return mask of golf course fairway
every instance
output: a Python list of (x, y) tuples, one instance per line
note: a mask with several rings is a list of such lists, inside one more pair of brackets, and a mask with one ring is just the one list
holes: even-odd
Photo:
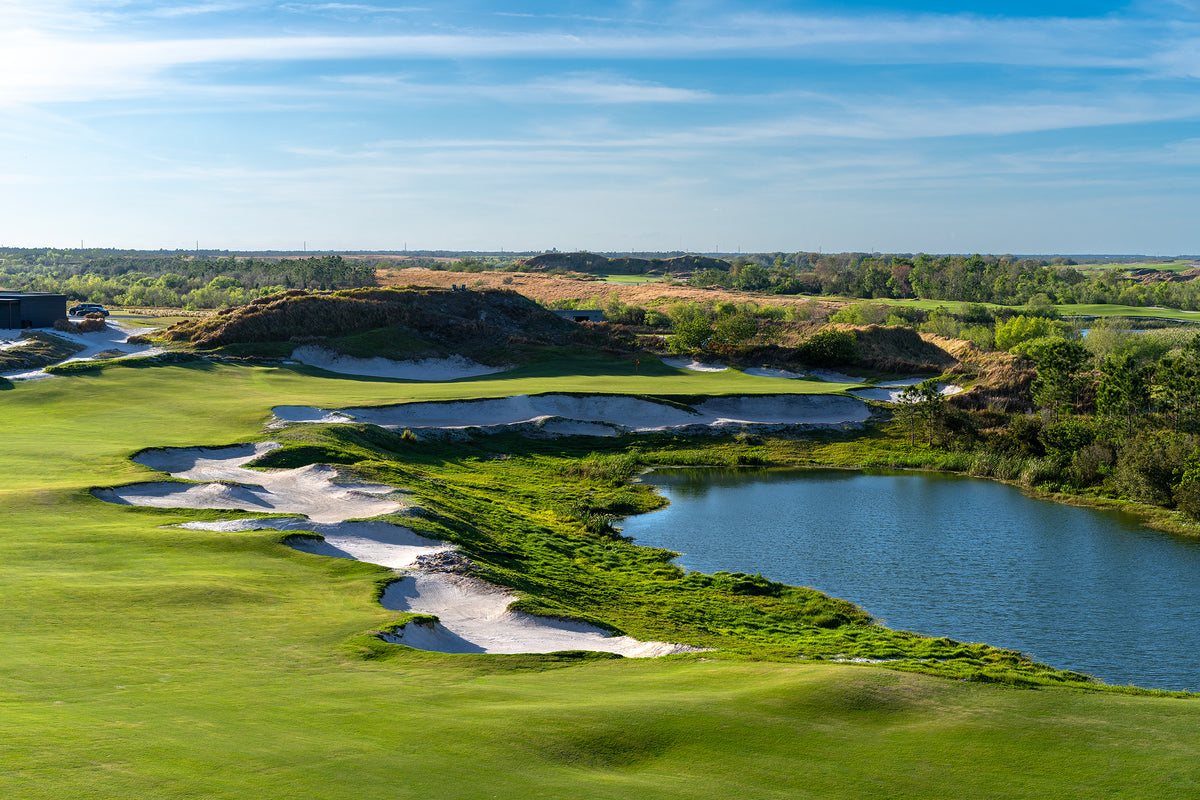
[(384, 567), (303, 553), (284, 545), (279, 530), (212, 532), (163, 526), (222, 514), (113, 505), (94, 498), (89, 490), (162, 478), (130, 458), (143, 448), (213, 446), (270, 439), (270, 408), (281, 404), (336, 408), (417, 400), (448, 400), (547, 392), (612, 392), (685, 396), (836, 391), (844, 386), (720, 373), (686, 373), (655, 364), (621, 375), (622, 364), (596, 358), (435, 385), (333, 376), (311, 369), (192, 363), (175, 366), (120, 367), (15, 384), (0, 390), (4, 427), (0, 452), (0, 505), (6, 525), (0, 540), (0, 599), (4, 616), (0, 666), (0, 795), (16, 798), (598, 798), (728, 796), (755, 798), (1132, 798), (1200, 796), (1200, 707), (1194, 698), (1055, 687), (1022, 688), (890, 670), (879, 666), (701, 652), (650, 659), (622, 659), (600, 654), (450, 655), (364, 644), (397, 617), (375, 601)]

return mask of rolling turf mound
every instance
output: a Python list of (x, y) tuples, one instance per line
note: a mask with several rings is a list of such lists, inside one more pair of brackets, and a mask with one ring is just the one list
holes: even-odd
[(203, 350), (274, 344), (276, 356), (297, 345), (317, 345), (338, 353), (361, 358), (429, 359), (461, 354), (486, 364), (511, 363), (527, 353), (547, 347), (613, 347), (612, 333), (563, 319), (520, 294), (504, 290), (461, 291), (412, 287), (403, 289), (377, 288), (315, 293), (296, 291), (261, 298), (246, 306), (225, 310), (210, 318), (179, 323), (163, 333), (169, 341), (186, 342)]

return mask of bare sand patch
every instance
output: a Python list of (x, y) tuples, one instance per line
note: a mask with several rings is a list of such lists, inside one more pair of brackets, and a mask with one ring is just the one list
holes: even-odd
[(359, 358), (344, 355), (320, 346), (307, 345), (294, 349), (291, 358), (300, 363), (342, 374), (436, 382), (493, 374), (509, 370), (510, 366), (497, 367), (484, 365), (459, 355), (447, 357), (400, 361), (381, 357)]
[(762, 377), (790, 379), (800, 379), (806, 377), (803, 373), (799, 373), (780, 368), (762, 367), (751, 367), (743, 370), (745, 374), (753, 376)]
[[(50, 328), (34, 329), (43, 333), (83, 345), (84, 349), (60, 363), (64, 364), (82, 361), (90, 361), (106, 358), (140, 356), (148, 357), (162, 353), (162, 349), (148, 345), (132, 344), (127, 341), (132, 336), (148, 333), (155, 329), (147, 327), (131, 329), (123, 328), (110, 321), (104, 330), (90, 333), (61, 332)], [(8, 372), (0, 376), (12, 380), (29, 380), (53, 377), (42, 369)], [(5, 335), (5, 342), (10, 338), (6, 334), (19, 335), (20, 331), (0, 331), (0, 335)]]
[(389, 428), (431, 429), (496, 428), (521, 425), (541, 425), (546, 432), (574, 432), (589, 435), (609, 435), (613, 432), (643, 432), (753, 425), (764, 426), (813, 425), (830, 426), (861, 423), (870, 417), (870, 409), (858, 398), (835, 395), (765, 395), (710, 398), (690, 408), (619, 395), (576, 395), (551, 394), (518, 396), (471, 401), (417, 402), (385, 407), (331, 410), (299, 406), (279, 406), (272, 410), (281, 422), (321, 423), (362, 422)]
[[(867, 399), (893, 403), (901, 403), (901, 396), (905, 388), (923, 382), (922, 377), (903, 381), (889, 382), (870, 388), (848, 390), (856, 396)], [(938, 383), (938, 393), (943, 396), (949, 396), (963, 392), (963, 387), (955, 384)]]
[(833, 383), (845, 383), (854, 384), (865, 383), (866, 379), (862, 377), (852, 376), (837, 371), (826, 369), (811, 370), (810, 376), (816, 379)]
[(153, 482), (93, 491), (94, 495), (109, 502), (160, 507), (252, 510), (306, 515), (302, 517), (281, 517), (185, 523), (184, 528), (214, 531), (276, 530), (315, 534), (290, 536), (285, 542), (294, 549), (316, 555), (352, 559), (408, 572), (407, 576), (388, 588), (381, 602), (390, 609), (438, 616), (435, 624), (410, 623), (394, 632), (382, 634), (384, 639), (419, 649), (453, 653), (521, 653), (592, 650), (642, 658), (698, 650), (694, 647), (613, 636), (596, 626), (529, 615), (508, 608), (519, 597), (513, 592), (453, 571), (470, 562), (444, 557), (458, 548), (420, 535), (410, 529), (384, 521), (351, 519), (391, 513), (405, 506), (378, 495), (396, 493), (392, 486), (338, 482), (335, 470), (319, 465), (279, 470), (253, 470), (244, 466), (279, 445), (270, 442), (216, 448), (167, 448), (142, 451), (133, 460), (178, 477), (204, 483)]
[(177, 448), (143, 451), (134, 458), (135, 462), (169, 473), (173, 476), (206, 483), (154, 482), (93, 491), (98, 498), (114, 503), (157, 507), (238, 510), (272, 513), (300, 513), (317, 522), (340, 522), (350, 518), (378, 516), (403, 510), (405, 505), (383, 496), (396, 491), (390, 486), (341, 481), (333, 468), (321, 465), (279, 470), (252, 470), (242, 466), (278, 445), (260, 443), (223, 448)]
[(386, 639), (422, 649), (461, 653), (505, 653), (550, 652), (574, 649), (617, 653), (632, 657), (649, 657), (681, 652), (695, 652), (699, 648), (659, 642), (643, 642), (627, 636), (614, 636), (588, 623), (538, 617), (509, 609), (510, 604), (518, 598), (510, 592), (468, 576), (439, 573), (417, 573), (388, 586), (380, 602), (387, 609), (437, 616), (438, 622), (432, 625), (410, 624)]
[(261, 530), (295, 531), (315, 534), (321, 538), (301, 537), (289, 537), (287, 544), (297, 550), (314, 554), (361, 561), (396, 569), (410, 568), (420, 556), (456, 550), (453, 545), (422, 536), (405, 527), (377, 520), (360, 520), (335, 523), (318, 523), (302, 518), (260, 518), (214, 522), (191, 522), (180, 526), (188, 529), (218, 531)]
[(662, 358), (661, 361), (666, 365), (675, 368), (703, 372), (719, 372), (726, 371), (730, 368), (726, 365), (718, 363), (705, 363), (693, 358), (687, 358), (674, 357), (670, 358)]

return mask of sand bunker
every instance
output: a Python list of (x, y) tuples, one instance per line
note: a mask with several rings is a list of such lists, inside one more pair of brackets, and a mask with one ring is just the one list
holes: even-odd
[(464, 575), (417, 573), (388, 586), (380, 601), (384, 608), (438, 616), (438, 622), (432, 625), (410, 624), (395, 634), (384, 636), (389, 640), (421, 649), (460, 653), (504, 653), (549, 652), (573, 649), (619, 653), (631, 657), (649, 657), (697, 650), (690, 647), (657, 642), (642, 642), (626, 636), (612, 636), (594, 626), (585, 623), (539, 617), (508, 609), (517, 598), (513, 593)]
[[(923, 382), (925, 378), (913, 378), (883, 383), (871, 388), (849, 390), (856, 396), (872, 400), (894, 403), (901, 403), (901, 396), (905, 388)], [(946, 397), (963, 392), (963, 387), (954, 384), (938, 383), (938, 393)]]
[(260, 443), (218, 448), (181, 448), (145, 450), (133, 459), (139, 463), (170, 473), (173, 477), (207, 482), (201, 483), (154, 482), (92, 491), (96, 497), (115, 503), (178, 508), (235, 509), (305, 514), (307, 518), (283, 517), (185, 523), (184, 528), (215, 531), (272, 530), (312, 533), (319, 537), (296, 535), (285, 540), (290, 547), (312, 554), (357, 560), (409, 571), (408, 575), (388, 588), (381, 601), (388, 609), (438, 616), (436, 624), (411, 624), (382, 636), (388, 641), (426, 650), (456, 653), (522, 653), (589, 650), (617, 653), (632, 657), (648, 657), (698, 650), (693, 647), (610, 635), (595, 626), (527, 615), (507, 608), (518, 597), (512, 592), (460, 573), (468, 561), (446, 557), (457, 549), (453, 545), (423, 537), (408, 528), (377, 520), (351, 520), (402, 510), (402, 504), (378, 495), (397, 492), (392, 486), (338, 483), (335, 470), (318, 464), (296, 469), (256, 471), (244, 466), (279, 445)]
[(152, 482), (92, 491), (96, 497), (114, 503), (157, 507), (238, 510), (271, 513), (300, 513), (317, 522), (338, 522), (352, 518), (377, 516), (403, 510), (402, 504), (382, 496), (396, 491), (391, 486), (338, 482), (336, 471), (327, 466), (311, 465), (295, 469), (256, 471), (241, 466), (278, 445), (260, 443), (224, 448), (187, 448), (144, 451), (134, 458), (135, 462), (169, 473), (176, 477), (209, 483)]
[(744, 370), (745, 374), (753, 376), (762, 377), (792, 379), (801, 379), (805, 377), (804, 374), (778, 368), (762, 367), (751, 367)]
[(365, 359), (346, 356), (322, 347), (309, 345), (296, 348), (290, 358), (303, 364), (343, 374), (422, 381), (446, 381), (469, 377), (476, 377), (506, 371), (512, 367), (495, 367), (483, 365), (459, 355), (443, 358), (400, 361), (379, 357)]
[(424, 537), (404, 527), (381, 521), (362, 520), (336, 523), (317, 523), (301, 518), (255, 519), (186, 523), (180, 527), (197, 530), (223, 531), (266, 530), (311, 532), (322, 538), (295, 536), (287, 540), (288, 545), (303, 552), (366, 562), (397, 569), (411, 566), (418, 557), (434, 553), (454, 551), (453, 545)]
[(862, 377), (852, 376), (832, 370), (824, 369), (811, 370), (810, 377), (823, 381), (834, 383), (841, 383), (858, 384), (863, 383), (867, 380)]
[[(152, 332), (153, 328), (124, 329), (109, 321), (105, 330), (89, 333), (62, 332), (51, 329), (37, 329), (41, 332), (83, 345), (84, 349), (60, 363), (97, 360), (105, 358), (158, 355), (163, 352), (161, 348), (129, 343), (128, 339), (132, 336)], [(40, 368), (33, 370), (25, 370), (3, 373), (1, 376), (11, 380), (29, 380), (53, 377)], [(4, 342), (8, 341), (7, 333), (17, 337), (21, 331), (0, 331), (0, 335), (5, 335)]]
[(302, 406), (279, 406), (272, 410), (282, 422), (324, 423), (361, 422), (388, 428), (431, 429), (455, 429), (468, 428), (499, 429), (508, 426), (538, 426), (544, 433), (569, 432), (590, 435), (610, 435), (617, 432), (644, 432), (691, 429), (695, 430), (750, 426), (839, 426), (862, 423), (871, 416), (869, 408), (858, 398), (829, 395), (768, 395), (712, 398), (688, 408), (618, 395), (596, 395), (582, 396), (551, 394), (532, 396), (527, 395), (472, 401), (420, 402), (377, 408), (351, 408), (334, 411)]
[(673, 368), (704, 372), (718, 372), (725, 371), (730, 368), (726, 365), (701, 362), (692, 358), (662, 358), (662, 363)]

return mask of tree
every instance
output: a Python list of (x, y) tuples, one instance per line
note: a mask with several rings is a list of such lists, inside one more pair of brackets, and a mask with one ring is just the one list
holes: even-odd
[(675, 352), (690, 352), (702, 349), (712, 337), (713, 332), (711, 322), (704, 316), (695, 316), (678, 322), (673, 327), (673, 334), (667, 338), (668, 347)]
[(945, 398), (939, 390), (937, 379), (934, 378), (906, 387), (900, 392), (898, 414), (909, 426), (909, 441), (911, 445), (915, 442), (916, 421), (921, 421), (925, 427), (928, 443), (932, 446), (934, 430), (945, 415)]
[(1019, 315), (996, 325), (995, 340), (995, 345), (998, 350), (1009, 350), (1018, 345), (1035, 339), (1058, 335), (1060, 331), (1051, 320), (1043, 317)]
[(1138, 364), (1131, 354), (1107, 356), (1101, 366), (1101, 377), (1097, 390), (1097, 408), (1102, 415), (1125, 421), (1126, 435), (1133, 434), (1135, 420), (1149, 409), (1151, 368)]
[(1038, 374), (1033, 384), (1033, 396), (1038, 405), (1050, 410), (1056, 421), (1064, 409), (1069, 411), (1076, 399), (1081, 386), (1080, 370), (1089, 358), (1089, 353), (1079, 342), (1063, 339), (1052, 338), (1039, 340), (1028, 354), (1036, 364)]
[(852, 333), (845, 331), (828, 329), (817, 332), (797, 347), (797, 357), (806, 364), (817, 366), (837, 366), (851, 362), (857, 358), (856, 340)]
[(1191, 431), (1197, 427), (1197, 412), (1200, 408), (1200, 337), (1195, 337), (1178, 355), (1165, 357), (1158, 362), (1153, 374), (1153, 395), (1156, 402), (1175, 430)]
[(736, 313), (719, 318), (713, 327), (714, 338), (724, 344), (736, 345), (750, 339), (757, 333), (758, 325), (754, 318), (744, 313)]

